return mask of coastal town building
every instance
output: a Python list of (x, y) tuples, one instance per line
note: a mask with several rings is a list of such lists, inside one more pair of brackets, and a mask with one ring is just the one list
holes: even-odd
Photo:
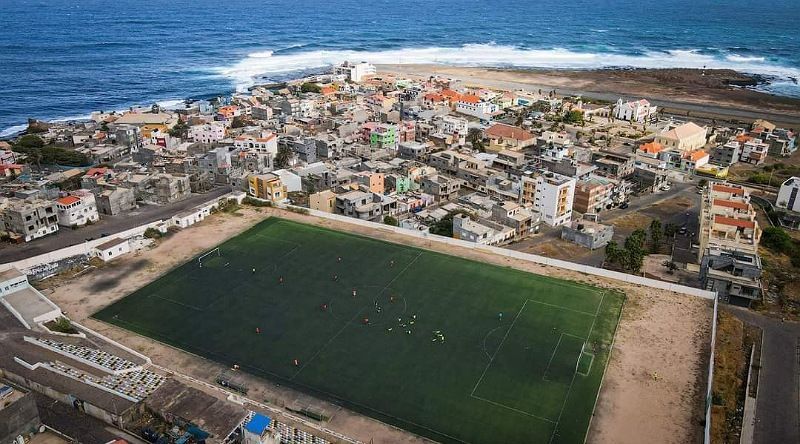
[(612, 240), (614, 232), (614, 227), (610, 225), (605, 225), (589, 220), (584, 219), (582, 220), (574, 220), (569, 224), (562, 226), (561, 238), (592, 250), (603, 248)]
[(702, 288), (716, 293), (722, 302), (743, 306), (750, 306), (753, 301), (760, 300), (762, 291), (761, 277), (763, 269), (760, 258), (757, 254), (738, 251), (711, 248), (704, 252), (700, 268), (700, 276)]
[(702, 261), (702, 255), (710, 249), (717, 249), (732, 252), (740, 252), (757, 255), (759, 243), (762, 231), (756, 218), (756, 213), (750, 202), (750, 193), (744, 186), (719, 182), (710, 182), (704, 191), (700, 216), (698, 261)]
[(116, 215), (124, 213), (136, 207), (136, 197), (133, 189), (129, 188), (115, 186), (111, 186), (96, 193), (96, 202), (98, 210), (101, 214), (110, 215)]
[(521, 199), (522, 203), (531, 205), (533, 209), (541, 214), (543, 222), (551, 226), (560, 226), (570, 222), (572, 216), (574, 195), (576, 183), (576, 179), (547, 171), (543, 171), (529, 176), (522, 176), (522, 194)]
[(205, 143), (212, 143), (221, 142), (226, 136), (227, 129), (224, 124), (217, 122), (212, 122), (199, 125), (191, 126), (188, 133), (189, 138), (196, 142)]
[(644, 99), (624, 102), (621, 97), (616, 103), (613, 109), (613, 114), (616, 119), (632, 122), (643, 123), (651, 120), (657, 114), (657, 107), (650, 104), (650, 102)]
[(791, 177), (781, 184), (776, 201), (776, 207), (783, 208), (795, 212), (800, 212), (800, 198), (798, 198), (798, 193), (800, 193), (800, 177)]
[(489, 151), (496, 152), (506, 150), (521, 150), (527, 147), (535, 145), (536, 141), (536, 137), (531, 133), (521, 128), (505, 124), (499, 123), (491, 126), (485, 132), (485, 136), (489, 141)]
[(6, 231), (12, 239), (27, 242), (57, 232), (59, 228), (57, 208), (55, 202), (39, 199), (24, 199), (12, 198), (4, 202), (0, 208), (2, 212), (2, 230)]
[(699, 126), (691, 121), (686, 123), (662, 132), (656, 135), (655, 141), (668, 149), (673, 149), (686, 152), (694, 151), (703, 148), (707, 141), (707, 128)]
[(354, 82), (360, 82), (366, 78), (376, 74), (376, 67), (364, 61), (356, 63), (345, 62), (338, 66), (334, 67), (334, 75), (343, 76), (344, 79)]
[(248, 180), (249, 186), (248, 193), (257, 198), (266, 200), (277, 203), (282, 203), (288, 199), (288, 192), (279, 175), (271, 173), (250, 176)]
[(78, 190), (56, 200), (56, 205), (58, 216), (58, 222), (60, 226), (73, 227), (81, 226), (96, 222), (100, 219), (95, 197), (89, 190)]

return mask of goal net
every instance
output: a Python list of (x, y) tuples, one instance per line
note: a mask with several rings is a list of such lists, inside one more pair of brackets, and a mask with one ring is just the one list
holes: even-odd
[(221, 251), (219, 247), (217, 247), (199, 256), (197, 260), (200, 267), (202, 268), (203, 266), (203, 262), (215, 257), (220, 257), (221, 255)]

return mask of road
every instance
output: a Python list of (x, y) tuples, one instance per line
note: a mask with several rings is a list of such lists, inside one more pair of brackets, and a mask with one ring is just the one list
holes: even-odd
[(730, 307), (732, 313), (740, 319), (760, 327), (763, 331), (762, 357), (756, 403), (754, 444), (780, 443), (800, 443), (800, 324), (792, 322), (783, 322), (779, 319), (762, 315), (741, 307)]
[[(423, 77), (442, 75), (457, 78), (468, 83), (510, 91), (521, 89), (530, 90), (543, 89), (547, 91), (556, 88), (559, 96), (580, 96), (612, 102), (625, 95), (623, 91), (605, 91), (581, 90), (537, 84), (526, 81), (521, 77), (518, 81), (493, 79), (491, 70), (471, 75), (467, 71), (451, 72), (455, 68), (439, 65), (377, 65), (378, 71)], [(787, 127), (796, 127), (798, 116), (772, 111), (743, 109), (739, 107), (719, 105), (704, 103), (692, 103), (679, 99), (672, 99), (661, 97), (647, 97), (650, 102), (670, 113), (674, 113), (683, 117), (689, 110), (692, 118), (703, 117), (709, 119), (714, 118), (752, 121), (756, 119), (765, 119), (777, 124)]]
[(90, 238), (96, 239), (102, 237), (103, 234), (109, 235), (155, 221), (172, 217), (176, 213), (186, 210), (223, 195), (231, 191), (230, 186), (224, 186), (203, 194), (192, 194), (188, 199), (168, 205), (161, 206), (149, 205), (142, 205), (138, 208), (125, 214), (113, 216), (102, 216), (100, 221), (92, 225), (74, 229), (61, 227), (56, 234), (47, 236), (22, 244), (3, 244), (0, 248), (0, 263), (6, 263), (24, 259), (81, 243)]

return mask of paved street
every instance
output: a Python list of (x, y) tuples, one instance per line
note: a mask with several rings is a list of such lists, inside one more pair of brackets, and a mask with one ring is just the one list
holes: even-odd
[(100, 222), (77, 229), (60, 227), (58, 234), (43, 237), (27, 243), (19, 244), (0, 244), (0, 263), (13, 262), (81, 243), (90, 238), (97, 239), (105, 234), (110, 235), (154, 221), (171, 217), (175, 214), (223, 195), (231, 191), (230, 186), (224, 186), (203, 194), (193, 194), (187, 199), (174, 204), (161, 206), (149, 205), (144, 205), (128, 213), (115, 216), (101, 216)]
[(800, 324), (791, 322), (781, 322), (781, 320), (759, 314), (743, 308), (731, 307), (731, 312), (740, 319), (762, 328), (764, 335), (762, 349), (762, 356), (756, 407), (756, 416), (754, 444), (785, 443), (800, 443)]

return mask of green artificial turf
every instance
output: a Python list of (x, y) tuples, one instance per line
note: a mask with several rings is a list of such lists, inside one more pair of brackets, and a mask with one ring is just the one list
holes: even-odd
[(490, 443), (583, 442), (609, 355), (610, 348), (624, 299), (622, 294), (571, 282), (275, 218), (271, 218), (219, 246), (221, 253), (205, 256), (202, 268), (195, 258), (121, 300), (96, 313), (94, 317), (213, 360), (344, 405), (356, 411), (441, 442)]

